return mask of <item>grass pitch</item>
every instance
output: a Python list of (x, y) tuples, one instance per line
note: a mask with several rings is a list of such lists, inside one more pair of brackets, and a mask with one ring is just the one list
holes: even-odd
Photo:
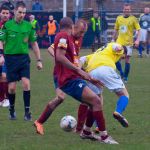
[[(114, 94), (109, 92), (108, 89), (104, 90), (104, 110), (106, 119), (107, 127), (109, 134), (121, 144), (117, 145), (108, 145), (88, 140), (82, 140), (78, 135), (71, 133), (65, 132), (60, 128), (59, 124), (60, 120), (64, 115), (69, 114), (77, 117), (77, 108), (79, 103), (74, 100), (68, 96), (63, 104), (58, 108), (56, 110), (48, 121), (44, 124), (45, 130), (45, 136), (40, 136), (36, 134), (31, 122), (25, 122), (23, 119), (24, 113), (23, 104), (21, 83), (19, 83), (17, 87), (16, 101), (16, 105), (17, 121), (10, 121), (8, 118), (8, 108), (0, 108), (0, 150), (99, 150), (97, 149), (104, 150), (108, 149), (111, 150), (148, 150), (150, 146), (150, 68), (150, 58), (137, 58), (136, 54), (132, 57), (131, 64), (131, 70), (127, 87), (130, 95), (130, 99), (128, 107), (124, 114), (127, 118), (129, 122), (129, 128), (124, 128), (117, 122), (113, 119), (112, 114), (114, 110), (117, 98)], [(55, 96), (52, 74), (53, 68), (53, 61), (45, 49), (42, 52), (43, 63), (44, 67), (42, 71), (38, 71), (36, 68), (36, 62), (32, 52), (31, 53), (32, 62), (31, 65), (31, 109), (33, 117), (33, 120), (37, 119), (40, 114), (43, 110), (48, 101)], [(88, 50), (82, 50), (81, 55), (89, 54), (91, 52)]]

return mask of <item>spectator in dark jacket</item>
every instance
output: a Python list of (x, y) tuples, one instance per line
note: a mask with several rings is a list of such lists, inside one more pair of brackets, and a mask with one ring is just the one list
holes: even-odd
[(32, 6), (32, 10), (35, 11), (39, 11), (43, 10), (43, 5), (38, 1), (40, 0), (36, 0), (34, 4)]
[(108, 42), (108, 31), (107, 33), (108, 27), (108, 23), (104, 14), (103, 16), (102, 14), (101, 19), (101, 34), (103, 37), (105, 46)]

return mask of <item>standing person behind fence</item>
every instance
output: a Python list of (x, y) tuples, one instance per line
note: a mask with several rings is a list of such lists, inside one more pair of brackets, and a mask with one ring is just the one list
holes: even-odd
[(49, 20), (47, 24), (47, 28), (49, 39), (50, 45), (54, 43), (55, 36), (56, 34), (59, 30), (59, 26), (56, 20), (55, 21), (53, 15), (50, 15), (49, 18)]
[[(116, 40), (117, 43), (121, 44), (121, 45), (126, 47), (127, 51), (127, 54), (125, 56), (125, 69), (123, 73), (122, 67), (120, 62), (119, 60), (116, 64), (117, 68), (119, 71), (121, 76), (127, 84), (128, 78), (128, 77), (130, 70), (130, 58), (132, 55), (133, 46), (134, 44), (136, 48), (137, 47), (139, 46), (140, 26), (136, 17), (132, 15), (131, 14), (131, 6), (128, 4), (124, 4), (123, 9), (123, 15), (118, 16), (115, 23), (115, 29), (113, 37), (113, 40)], [(137, 37), (134, 43), (133, 42), (133, 38), (134, 30), (138, 31), (137, 32)], [(116, 39), (117, 37), (117, 41)]]
[(92, 38), (93, 36), (95, 37), (90, 40), (94, 40), (92, 42), (92, 50), (94, 53), (95, 49), (95, 42), (97, 39), (98, 43), (98, 47), (100, 47), (100, 37), (101, 27), (101, 23), (100, 18), (97, 12), (95, 12), (94, 11), (93, 16), (90, 20), (90, 27), (92, 30), (92, 34), (93, 34)]
[(35, 11), (42, 11), (43, 10), (43, 6), (42, 3), (39, 2), (39, 0), (35, 0), (35, 2), (32, 6), (32, 10)]
[(38, 21), (36, 20), (34, 15), (30, 15), (29, 17), (31, 25), (32, 25), (32, 27), (36, 32), (38, 34), (40, 30), (40, 27)]
[(8, 90), (8, 96), (10, 104), (9, 113), (9, 119), (11, 120), (15, 120), (16, 118), (15, 105), (15, 101), (16, 91), (17, 81), (21, 80), (22, 82), (23, 91), (24, 107), (25, 112), (24, 115), (24, 120), (29, 121), (31, 121), (30, 104), (30, 64), (29, 51), (28, 47), (29, 43), (30, 42), (36, 58), (37, 60), (37, 64), (36, 64), (38, 69), (42, 69), (42, 64), (40, 55), (40, 51), (38, 45), (36, 41), (36, 34), (34, 29), (33, 31), (31, 24), (28, 22), (24, 20), (24, 19), (26, 12), (26, 5), (22, 2), (23, 3), (20, 2), (16, 4), (16, 5), (14, 13), (14, 19), (7, 21), (4, 26), (0, 33), (0, 65), (4, 63), (3, 48), (4, 46), (5, 61), (7, 70)]
[(108, 24), (105, 14), (102, 14), (101, 19), (101, 35), (103, 35), (104, 43), (104, 45), (107, 45), (108, 41), (108, 31), (107, 33), (108, 28)]
[(139, 52), (139, 57), (142, 57), (142, 51), (146, 46), (147, 52), (146, 50), (146, 55), (149, 56), (150, 46), (150, 8), (146, 7), (144, 9), (144, 14), (141, 15), (139, 21), (141, 29), (140, 39), (140, 43), (138, 48)]

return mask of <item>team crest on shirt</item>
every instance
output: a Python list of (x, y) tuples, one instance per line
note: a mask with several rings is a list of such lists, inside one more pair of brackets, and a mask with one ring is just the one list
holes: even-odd
[(127, 32), (127, 26), (125, 25), (121, 25), (120, 28), (120, 32), (125, 33)]

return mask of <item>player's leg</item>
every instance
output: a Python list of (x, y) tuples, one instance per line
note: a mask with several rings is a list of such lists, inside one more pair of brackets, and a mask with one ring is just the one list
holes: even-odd
[(32, 119), (31, 113), (30, 110), (30, 94), (31, 96), (30, 91), (30, 79), (25, 77), (22, 77), (21, 81), (22, 80), (23, 93), (24, 107), (24, 113), (25, 111), (24, 116), (24, 120), (27, 121), (31, 121)]
[(3, 88), (3, 92), (4, 98), (2, 105), (2, 107), (8, 107), (9, 106), (8, 93), (8, 84), (6, 76), (6, 65), (4, 64), (2, 68), (2, 77), (1, 75), (2, 79), (2, 81), (3, 85), (2, 83)]
[(120, 60), (116, 63), (116, 67), (119, 72), (120, 72), (120, 76), (123, 78), (124, 77), (123, 68), (122, 70), (121, 60)]
[(122, 89), (118, 91), (114, 92), (118, 95), (119, 98), (117, 102), (115, 112), (113, 114), (114, 118), (118, 120), (121, 124), (123, 127), (127, 127), (129, 126), (128, 123), (127, 119), (122, 115), (128, 105), (129, 97), (128, 91), (127, 91), (125, 87), (124, 89)]
[(10, 105), (9, 109), (10, 113), (9, 119), (11, 120), (15, 120), (16, 119), (15, 104), (15, 99), (16, 93), (15, 95), (16, 91), (16, 82), (9, 82), (8, 85), (8, 97)]
[[(86, 86), (83, 90), (82, 97), (83, 102), (88, 103), (89, 105), (89, 107), (87, 115), (87, 119), (82, 133), (81, 132), (81, 137), (84, 138), (95, 139), (102, 142), (109, 144), (119, 144), (109, 136), (106, 129), (105, 120), (102, 108), (102, 102), (100, 98), (91, 90)], [(95, 119), (96, 123), (97, 122), (98, 127), (100, 131), (100, 136), (96, 136), (91, 132), (91, 128)]]
[(131, 46), (126, 46), (127, 52), (127, 54), (125, 56), (125, 65), (124, 76), (124, 80), (126, 84), (128, 80), (128, 76), (130, 71), (131, 66), (130, 63), (130, 58), (132, 55), (133, 47)]

